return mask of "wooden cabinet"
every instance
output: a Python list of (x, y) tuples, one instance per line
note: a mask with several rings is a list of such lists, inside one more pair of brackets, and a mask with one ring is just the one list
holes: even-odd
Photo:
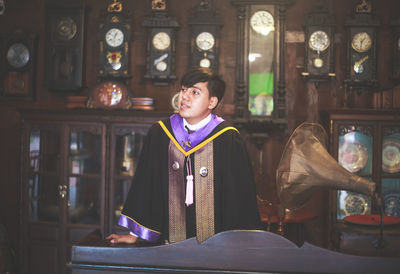
[(98, 228), (105, 236), (112, 231), (118, 230), (117, 221), (129, 189), (142, 145), (148, 129), (153, 123), (168, 116), (161, 114), (123, 111), (119, 112), (86, 110), (74, 111), (31, 111), (22, 111), (21, 204), (21, 245), (22, 273), (65, 273), (65, 262), (69, 260), (71, 246), (90, 232)]
[[(382, 196), (384, 201), (384, 215), (400, 217), (400, 112), (390, 111), (377, 111), (369, 110), (363, 111), (349, 110), (347, 111), (336, 111), (327, 113), (327, 121), (329, 121), (330, 137), (330, 152), (344, 168), (351, 172), (376, 183), (376, 192)], [(332, 193), (330, 197), (329, 222), (331, 245), (338, 250), (360, 254), (375, 255), (384, 253), (378, 251), (370, 244), (370, 252), (361, 249), (358, 241), (363, 238), (370, 241), (379, 237), (379, 227), (348, 222), (346, 216), (355, 215), (370, 215), (379, 214), (380, 210), (375, 199), (355, 192), (340, 190)], [(389, 228), (385, 225), (384, 230), (390, 231), (391, 243), (397, 238), (400, 243), (400, 225), (394, 225)], [(400, 248), (396, 247), (392, 252), (400, 254)]]

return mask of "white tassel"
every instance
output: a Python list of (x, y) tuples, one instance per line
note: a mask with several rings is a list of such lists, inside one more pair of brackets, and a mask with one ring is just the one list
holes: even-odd
[(186, 198), (185, 202), (186, 206), (191, 206), (189, 205), (193, 204), (193, 175), (189, 175), (185, 178), (187, 179), (186, 192)]

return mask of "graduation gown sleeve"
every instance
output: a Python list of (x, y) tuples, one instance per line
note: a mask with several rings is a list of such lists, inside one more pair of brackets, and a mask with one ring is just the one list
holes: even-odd
[(166, 164), (168, 161), (168, 148), (169, 140), (165, 135), (157, 123), (150, 128), (145, 140), (134, 175), (133, 181), (126, 200), (123, 209), (119, 222), (119, 224), (130, 229), (134, 234), (143, 239), (153, 242), (159, 241), (161, 235), (165, 234), (165, 223), (168, 227), (168, 219), (167, 212), (164, 205), (167, 203), (163, 194), (167, 190), (168, 176), (168, 168)]

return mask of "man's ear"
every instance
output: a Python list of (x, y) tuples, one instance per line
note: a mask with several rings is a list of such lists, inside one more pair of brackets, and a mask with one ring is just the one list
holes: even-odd
[(213, 109), (217, 106), (218, 102), (218, 98), (216, 96), (212, 96), (210, 99), (209, 109)]

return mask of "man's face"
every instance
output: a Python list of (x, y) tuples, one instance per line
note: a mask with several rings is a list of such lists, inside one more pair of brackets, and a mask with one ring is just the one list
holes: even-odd
[(218, 101), (217, 97), (209, 97), (209, 92), (207, 86), (208, 82), (199, 82), (190, 87), (182, 87), (178, 98), (179, 114), (190, 124), (195, 124), (199, 122), (210, 114), (213, 108), (217, 105)]

